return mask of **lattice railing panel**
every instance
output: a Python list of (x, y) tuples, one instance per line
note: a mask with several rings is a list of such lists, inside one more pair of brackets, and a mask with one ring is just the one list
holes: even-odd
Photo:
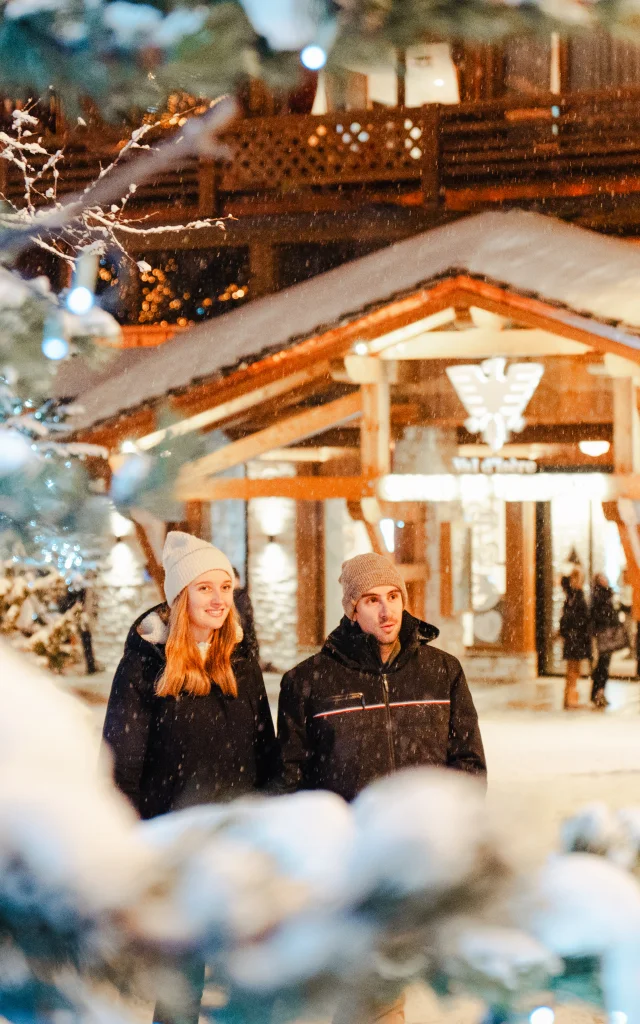
[(342, 183), (400, 181), (420, 178), (423, 153), (423, 113), (419, 110), (408, 115), (402, 112), (391, 112), (375, 115), (370, 112), (341, 112), (321, 117), (293, 116), (248, 120), (224, 138), (234, 154), (222, 173), (219, 185), (223, 192), (279, 188), (286, 192), (300, 186), (331, 185)]

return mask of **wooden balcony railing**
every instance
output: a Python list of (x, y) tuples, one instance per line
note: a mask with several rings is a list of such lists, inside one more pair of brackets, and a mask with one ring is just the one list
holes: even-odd
[[(341, 209), (381, 203), (460, 209), (553, 197), (640, 192), (640, 89), (618, 89), (605, 92), (508, 98), (503, 100), (460, 105), (366, 111), (333, 112), (322, 116), (290, 115), (242, 120), (224, 137), (233, 157), (224, 165), (195, 159), (150, 183), (141, 185), (127, 203), (131, 214), (154, 209), (165, 222), (187, 217)], [(61, 195), (85, 188), (118, 152), (118, 137), (111, 131), (87, 132), (67, 143), (67, 158), (57, 187)], [(0, 190), (17, 205), (21, 205), (24, 185), (16, 168), (0, 160)], [(52, 135), (43, 139), (48, 151), (64, 144), (64, 138)], [(42, 193), (54, 182), (44, 178)]]

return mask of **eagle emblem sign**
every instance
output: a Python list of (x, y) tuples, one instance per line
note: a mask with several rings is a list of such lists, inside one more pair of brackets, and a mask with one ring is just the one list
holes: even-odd
[(465, 426), (470, 433), (482, 433), (483, 438), (493, 451), (499, 451), (509, 438), (510, 431), (520, 432), (525, 426), (523, 414), (544, 372), (543, 365), (536, 363), (512, 363), (505, 372), (506, 358), (495, 357), (478, 364), (449, 366), (446, 372), (468, 414)]

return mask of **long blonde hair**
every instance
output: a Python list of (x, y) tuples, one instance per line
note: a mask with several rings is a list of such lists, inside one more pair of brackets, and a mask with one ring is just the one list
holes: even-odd
[(241, 637), (235, 608), (232, 606), (222, 626), (213, 632), (207, 656), (204, 661), (192, 634), (188, 612), (188, 591), (185, 586), (172, 606), (169, 619), (169, 633), (166, 645), (166, 666), (156, 685), (156, 695), (177, 697), (182, 693), (198, 696), (204, 696), (211, 692), (212, 679), (225, 695), (237, 697), (237, 683), (231, 663), (231, 656)]

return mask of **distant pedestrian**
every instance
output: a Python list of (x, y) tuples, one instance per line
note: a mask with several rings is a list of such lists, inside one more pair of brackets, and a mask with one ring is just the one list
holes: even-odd
[(570, 575), (562, 578), (562, 585), (565, 592), (565, 602), (560, 622), (559, 632), (563, 640), (563, 657), (566, 662), (566, 678), (564, 696), (564, 709), (571, 710), (578, 708), (580, 704), (577, 683), (580, 676), (582, 660), (591, 659), (591, 635), (589, 611), (583, 590), (584, 582), (584, 574), (581, 568), (577, 566), (571, 570)]
[(604, 708), (608, 706), (605, 691), (612, 655), (616, 651), (628, 647), (628, 639), (625, 628), (620, 621), (618, 612), (613, 603), (613, 592), (605, 575), (601, 573), (595, 576), (592, 592), (591, 609), (591, 628), (597, 645), (597, 661), (592, 676), (592, 686), (591, 701), (596, 708)]
[(243, 586), (237, 569), (233, 566), (234, 580), (234, 602), (243, 632), (245, 645), (259, 663), (260, 649), (255, 627), (254, 611), (247, 587)]

